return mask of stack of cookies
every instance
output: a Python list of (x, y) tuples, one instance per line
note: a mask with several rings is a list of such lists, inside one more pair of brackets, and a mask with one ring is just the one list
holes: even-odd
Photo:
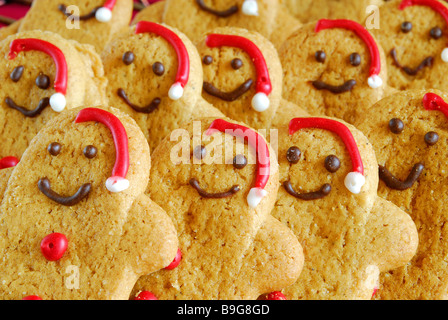
[(386, 300), (447, 299), (448, 212), (446, 208), (448, 168), (444, 159), (448, 145), (448, 2), (436, 0), (313, 0), (160, 0), (133, 14), (133, 0), (34, 0), (23, 18), (0, 30), (0, 199), (0, 299), (257, 300)]

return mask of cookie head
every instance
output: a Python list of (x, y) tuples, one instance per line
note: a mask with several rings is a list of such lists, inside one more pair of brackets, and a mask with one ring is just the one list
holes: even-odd
[(258, 34), (235, 28), (223, 28), (215, 30), (208, 34), (198, 46), (198, 50), (201, 55), (204, 75), (203, 92), (203, 97), (227, 115), (232, 118), (244, 121), (256, 127), (260, 126), (262, 122), (271, 117), (275, 112), (279, 104), (281, 93), (281, 66), (274, 48), (268, 41)]
[[(370, 33), (359, 23), (349, 20), (331, 20), (323, 19), (315, 23), (311, 23), (294, 33), (284, 44), (279, 53), (284, 70), (283, 91), (286, 99), (292, 101), (308, 110), (312, 114), (322, 114), (339, 117), (348, 121), (359, 112), (357, 100), (362, 99), (365, 105), (376, 101), (382, 96), (386, 82), (386, 74), (384, 66), (384, 57), (382, 51)], [(345, 106), (346, 102), (350, 104), (350, 110)], [(355, 103), (355, 109), (351, 103)]]

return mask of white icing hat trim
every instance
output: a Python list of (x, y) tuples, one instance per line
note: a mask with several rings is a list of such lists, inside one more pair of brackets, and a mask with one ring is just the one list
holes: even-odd
[(355, 194), (359, 194), (363, 185), (365, 184), (365, 178), (361, 173), (357, 172), (351, 172), (349, 173), (348, 173), (344, 181), (344, 183), (346, 187), (351, 193)]
[(243, 14), (250, 16), (258, 16), (258, 5), (256, 0), (244, 0), (242, 7), (242, 10)]
[(448, 62), (448, 48), (444, 48), (442, 51), (441, 55), (441, 59), (445, 62)]
[(111, 192), (120, 192), (126, 190), (129, 186), (130, 184), (128, 180), (124, 178), (120, 177), (109, 177), (106, 181), (106, 188)]
[(102, 7), (98, 9), (95, 14), (95, 18), (100, 22), (108, 22), (111, 20), (112, 16), (112, 12), (108, 8)]
[(66, 101), (65, 96), (61, 93), (54, 93), (50, 98), (49, 102), (52, 109), (56, 112), (60, 112), (64, 110), (66, 106)]
[(254, 208), (256, 208), (261, 201), (263, 197), (267, 195), (267, 191), (263, 189), (259, 188), (251, 188), (247, 197), (247, 200), (249, 207)]
[(258, 112), (262, 112), (268, 109), (270, 104), (270, 100), (269, 99), (265, 93), (259, 92), (254, 95), (251, 102), (253, 109)]
[(368, 78), (368, 84), (371, 88), (375, 89), (381, 87), (383, 84), (383, 82), (381, 78), (377, 75), (372, 75), (372, 76)]
[(183, 89), (182, 85), (180, 83), (176, 82), (171, 86), (169, 90), (168, 95), (171, 100), (176, 100), (180, 99), (183, 95), (184, 90)]

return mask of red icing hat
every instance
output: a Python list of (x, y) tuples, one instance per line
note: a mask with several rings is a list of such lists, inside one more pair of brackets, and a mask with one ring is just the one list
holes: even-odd
[(9, 59), (13, 59), (16, 58), (17, 54), (23, 51), (28, 51), (35, 50), (43, 52), (49, 55), (54, 61), (56, 68), (56, 72), (54, 84), (55, 93), (50, 98), (50, 105), (53, 110), (57, 112), (61, 112), (65, 108), (66, 104), (65, 94), (67, 89), (68, 70), (65, 57), (62, 51), (54, 45), (46, 41), (33, 38), (26, 38), (22, 39), (15, 39), (10, 44)]
[(252, 106), (256, 111), (261, 112), (265, 111), (269, 106), (269, 100), (268, 95), (271, 93), (272, 89), (268, 68), (266, 62), (262, 53), (258, 47), (253, 42), (246, 38), (234, 35), (216, 34), (211, 34), (206, 37), (205, 42), (207, 46), (211, 48), (224, 46), (235, 47), (244, 50), (251, 58), (255, 67), (257, 75), (256, 86), (256, 93), (252, 100)]
[(143, 33), (153, 33), (158, 35), (162, 37), (172, 45), (176, 52), (178, 61), (178, 68), (176, 76), (175, 83), (171, 87), (167, 95), (173, 100), (177, 100), (182, 97), (183, 93), (183, 89), (187, 83), (189, 78), (189, 56), (186, 48), (184, 44), (177, 34), (169, 29), (159, 24), (151, 22), (145, 21), (141, 21), (137, 23), (135, 31), (136, 34)]
[(111, 131), (116, 149), (116, 158), (111, 177), (106, 180), (106, 188), (112, 192), (119, 192), (129, 188), (129, 182), (126, 178), (129, 166), (128, 137), (125, 129), (122, 123), (116, 116), (109, 112), (98, 108), (85, 108), (79, 112), (75, 119), (75, 123), (80, 123), (90, 121), (96, 121), (102, 123)]
[(112, 11), (116, 3), (116, 0), (106, 0), (103, 6), (97, 9), (95, 13), (95, 17), (98, 21), (103, 22), (107, 22), (111, 20), (112, 16)]
[(206, 132), (207, 136), (213, 134), (213, 130), (218, 130), (218, 131), (243, 138), (256, 150), (257, 160), (257, 172), (254, 187), (250, 189), (250, 191), (247, 197), (247, 201), (250, 207), (255, 208), (267, 193), (264, 189), (269, 179), (270, 173), (270, 160), (269, 147), (263, 137), (253, 130), (244, 126), (228, 122), (221, 119), (215, 119)]
[[(410, 6), (418, 5), (423, 6), (427, 6), (431, 8), (442, 16), (447, 24), (448, 24), (448, 8), (439, 1), (435, 0), (403, 0), (400, 4), (399, 9), (402, 10)], [(444, 62), (448, 62), (448, 48), (444, 48), (441, 54), (441, 57)]]
[(348, 173), (345, 179), (345, 185), (349, 191), (355, 194), (360, 193), (362, 187), (365, 183), (364, 170), (363, 164), (359, 150), (352, 134), (346, 125), (338, 121), (326, 118), (316, 118), (311, 117), (307, 118), (295, 118), (290, 121), (289, 126), (289, 134), (291, 135), (300, 129), (311, 128), (325, 129), (336, 134), (341, 138), (349, 153), (352, 163), (352, 172)]
[(423, 105), (426, 110), (438, 110), (442, 112), (447, 118), (448, 116), (448, 104), (438, 95), (434, 93), (426, 93), (422, 99)]
[(379, 75), (381, 69), (381, 65), (380, 54), (378, 46), (371, 34), (360, 24), (354, 21), (350, 20), (339, 19), (335, 20), (322, 19), (317, 22), (315, 29), (315, 32), (318, 32), (322, 30), (333, 28), (340, 28), (350, 30), (354, 32), (368, 47), (371, 59), (370, 74), (369, 73), (368, 83), (371, 88), (377, 88), (382, 86), (383, 82)]

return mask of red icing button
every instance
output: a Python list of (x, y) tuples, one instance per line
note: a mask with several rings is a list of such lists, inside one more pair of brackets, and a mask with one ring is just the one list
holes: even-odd
[(179, 248), (177, 251), (177, 253), (174, 259), (165, 269), (170, 270), (174, 269), (175, 268), (179, 265), (182, 258), (182, 253)]
[(141, 291), (134, 300), (158, 300), (156, 296), (152, 293), (148, 291)]
[(272, 292), (266, 295), (263, 300), (287, 300), (285, 295), (282, 293), (278, 291), (274, 291), (276, 292)]
[(23, 296), (22, 300), (42, 300), (39, 296), (35, 295), (32, 295), (24, 297)]
[(60, 259), (64, 254), (66, 250), (68, 245), (68, 241), (65, 235), (58, 233), (53, 233), (46, 236), (41, 242), (41, 250), (46, 259), (50, 261), (56, 261)]
[(0, 160), (0, 169), (3, 169), (16, 166), (18, 164), (19, 160), (15, 157), (12, 156), (8, 156), (1, 159)]

